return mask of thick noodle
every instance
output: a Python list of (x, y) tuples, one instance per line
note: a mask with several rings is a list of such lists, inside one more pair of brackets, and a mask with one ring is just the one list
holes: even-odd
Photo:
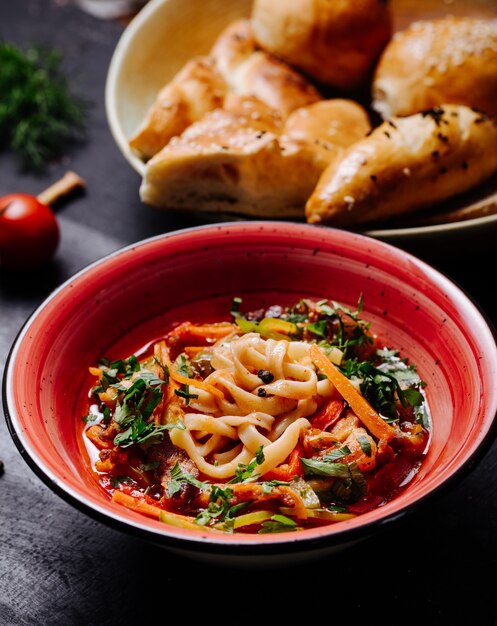
[[(171, 429), (170, 434), (172, 443), (185, 451), (201, 472), (217, 481), (234, 477), (239, 464), (249, 464), (254, 458), (258, 449), (263, 446), (265, 459), (257, 468), (257, 473), (261, 476), (283, 463), (295, 447), (302, 431), (311, 425), (307, 419), (325, 399), (333, 395), (333, 388), (328, 381), (319, 381), (315, 369), (307, 355), (307, 343), (265, 339), (255, 333), (249, 333), (239, 338), (213, 346), (211, 364), (214, 370), (204, 381), (222, 392), (223, 398), (206, 390), (191, 385), (190, 393), (199, 396), (189, 404), (195, 411), (184, 415), (185, 429)], [(261, 369), (272, 373), (273, 379), (265, 385), (257, 374)]]

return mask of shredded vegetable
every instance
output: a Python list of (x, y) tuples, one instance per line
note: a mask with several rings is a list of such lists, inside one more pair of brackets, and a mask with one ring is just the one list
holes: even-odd
[(362, 298), (356, 311), (332, 301), (302, 300), (291, 307), (275, 306), (242, 314), (240, 297), (232, 303), (231, 319), (197, 324), (185, 320), (138, 354), (88, 365), (95, 382), (90, 392), (83, 437), (94, 461), (95, 475), (116, 504), (163, 523), (191, 530), (231, 533), (265, 533), (298, 532), (324, 524), (347, 523), (359, 515), (384, 504), (404, 490), (423, 462), (429, 440), (429, 413), (423, 390), (425, 385), (412, 364), (371, 332), (370, 325), (362, 317)]

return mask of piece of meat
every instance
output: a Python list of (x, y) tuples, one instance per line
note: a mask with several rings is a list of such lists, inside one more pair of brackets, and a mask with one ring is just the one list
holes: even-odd
[(167, 437), (164, 442), (151, 446), (148, 450), (147, 463), (159, 463), (154, 472), (155, 479), (161, 484), (163, 491), (163, 497), (167, 502), (167, 506), (178, 510), (183, 509), (187, 504), (196, 494), (198, 489), (185, 481), (181, 481), (179, 489), (171, 494), (172, 481), (174, 480), (171, 474), (177, 463), (183, 472), (197, 478), (199, 473), (197, 468), (193, 462), (183, 450), (175, 447)]

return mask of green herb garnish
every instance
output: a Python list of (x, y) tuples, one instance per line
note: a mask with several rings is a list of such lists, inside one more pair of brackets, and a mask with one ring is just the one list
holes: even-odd
[(233, 496), (233, 491), (230, 487), (223, 488), (216, 485), (212, 485), (210, 494), (208, 507), (200, 512), (195, 519), (196, 523), (204, 526), (213, 520), (217, 522), (222, 522), (224, 529), (231, 532), (233, 531), (234, 519), (239, 511), (248, 506), (249, 502), (244, 502), (231, 506), (230, 501)]
[(127, 476), (115, 476), (110, 479), (110, 484), (112, 488), (118, 489), (121, 483), (132, 483), (131, 479)]
[(196, 399), (198, 398), (198, 394), (192, 393), (190, 393), (189, 389), (189, 385), (184, 385), (182, 389), (176, 389), (175, 388), (174, 393), (185, 400), (185, 405), (189, 405), (191, 399)]
[(327, 462), (332, 462), (338, 459), (348, 455), (351, 453), (350, 449), (345, 444), (336, 450), (332, 450), (326, 454), (322, 459)]
[(364, 454), (369, 457), (372, 455), (372, 449), (370, 440), (364, 435), (362, 434), (357, 437), (357, 441), (358, 441)]
[(306, 475), (313, 475), (335, 479), (330, 485), (330, 492), (342, 501), (355, 500), (359, 497), (365, 494), (367, 485), (366, 480), (363, 474), (357, 467), (356, 463), (347, 464), (330, 461), (324, 457), (320, 459), (309, 459), (301, 458), (301, 462), (304, 468)]
[(208, 489), (209, 485), (208, 483), (200, 481), (192, 474), (184, 472), (177, 461), (170, 473), (171, 478), (167, 485), (167, 492), (169, 497), (171, 497), (176, 493), (181, 490), (183, 484), (189, 484), (202, 490)]
[[(162, 425), (158, 425), (153, 421), (149, 421), (155, 409), (162, 399), (164, 381), (150, 371), (144, 370), (136, 374), (132, 384), (128, 388), (119, 380), (109, 386), (119, 391), (114, 414), (114, 420), (121, 430), (114, 438), (114, 443), (124, 448), (137, 444), (144, 447), (163, 441), (165, 431), (175, 428), (184, 428), (184, 423), (174, 423)], [(124, 361), (125, 366), (130, 364)], [(133, 361), (131, 367), (135, 367)], [(125, 369), (125, 373), (129, 370)]]
[(177, 369), (178, 373), (187, 378), (190, 378), (191, 376), (190, 368), (189, 363), (185, 355), (181, 353), (180, 358), (180, 364)]
[(70, 93), (68, 83), (60, 70), (61, 56), (59, 52), (38, 47), (31, 47), (24, 52), (11, 43), (0, 42), (0, 143), (0, 149), (11, 149), (18, 157), (23, 168), (38, 171), (43, 171), (49, 162), (61, 156), (68, 143), (83, 136), (85, 128), (86, 102)]
[(93, 422), (98, 418), (98, 414), (94, 413), (89, 413), (87, 414), (82, 416), (81, 420), (82, 418), (83, 423), (89, 423)]
[(420, 407), (423, 403), (423, 395), (416, 389), (408, 385), (424, 386), (424, 382), (420, 380), (413, 365), (408, 365), (396, 356), (394, 361), (395, 351), (378, 351), (378, 355), (384, 357), (387, 353), (389, 358), (377, 367), (368, 362), (359, 362), (355, 359), (350, 359), (345, 362), (342, 369), (344, 374), (351, 379), (355, 378), (360, 380), (360, 391), (376, 411), (390, 420), (398, 419), (397, 401), (404, 407)]
[(304, 467), (306, 475), (312, 475), (341, 478), (349, 478), (350, 476), (349, 464), (332, 462), (321, 459), (307, 458), (302, 458), (301, 462)]
[(239, 463), (235, 471), (235, 476), (227, 483), (232, 483), (249, 482), (254, 481), (258, 476), (254, 474), (255, 469), (264, 462), (265, 459), (263, 451), (263, 447), (262, 445), (258, 447), (255, 453), (255, 457), (249, 464), (245, 464)]

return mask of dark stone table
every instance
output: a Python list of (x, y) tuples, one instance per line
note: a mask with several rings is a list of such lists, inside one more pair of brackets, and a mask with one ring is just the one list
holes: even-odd
[[(0, 626), (48, 625), (52, 626), (168, 623), (178, 615), (180, 621), (236, 623), (241, 617), (256, 622), (273, 619), (294, 624), (301, 614), (306, 624), (457, 624), (494, 625), (497, 617), (497, 444), (492, 448), (476, 469), (448, 494), (377, 537), (368, 539), (347, 550), (311, 563), (270, 571), (246, 571), (214, 566), (183, 558), (91, 520), (52, 493), (33, 473), (16, 450), (2, 418), (0, 422), (0, 456), (6, 467), (0, 479)], [(161, 212), (143, 205), (138, 196), (139, 177), (122, 158), (109, 132), (104, 109), (104, 85), (112, 52), (126, 24), (97, 20), (62, 0), (0, 0), (0, 38), (20, 44), (42, 43), (61, 50), (65, 69), (76, 92), (91, 102), (87, 142), (72, 146), (65, 157), (41, 177), (21, 173), (12, 154), (0, 153), (0, 195), (19, 190), (36, 194), (71, 168), (87, 180), (87, 192), (57, 210), (62, 232), (61, 245), (54, 263), (47, 269), (22, 280), (7, 276), (0, 276), (0, 370), (4, 365), (8, 350), (25, 319), (52, 289), (85, 265), (126, 244), (159, 233), (202, 223), (202, 217)], [(437, 266), (459, 284), (479, 303), (493, 321), (497, 322), (495, 246), (452, 259), (437, 259)], [(431, 260), (430, 248), (419, 254)]]

